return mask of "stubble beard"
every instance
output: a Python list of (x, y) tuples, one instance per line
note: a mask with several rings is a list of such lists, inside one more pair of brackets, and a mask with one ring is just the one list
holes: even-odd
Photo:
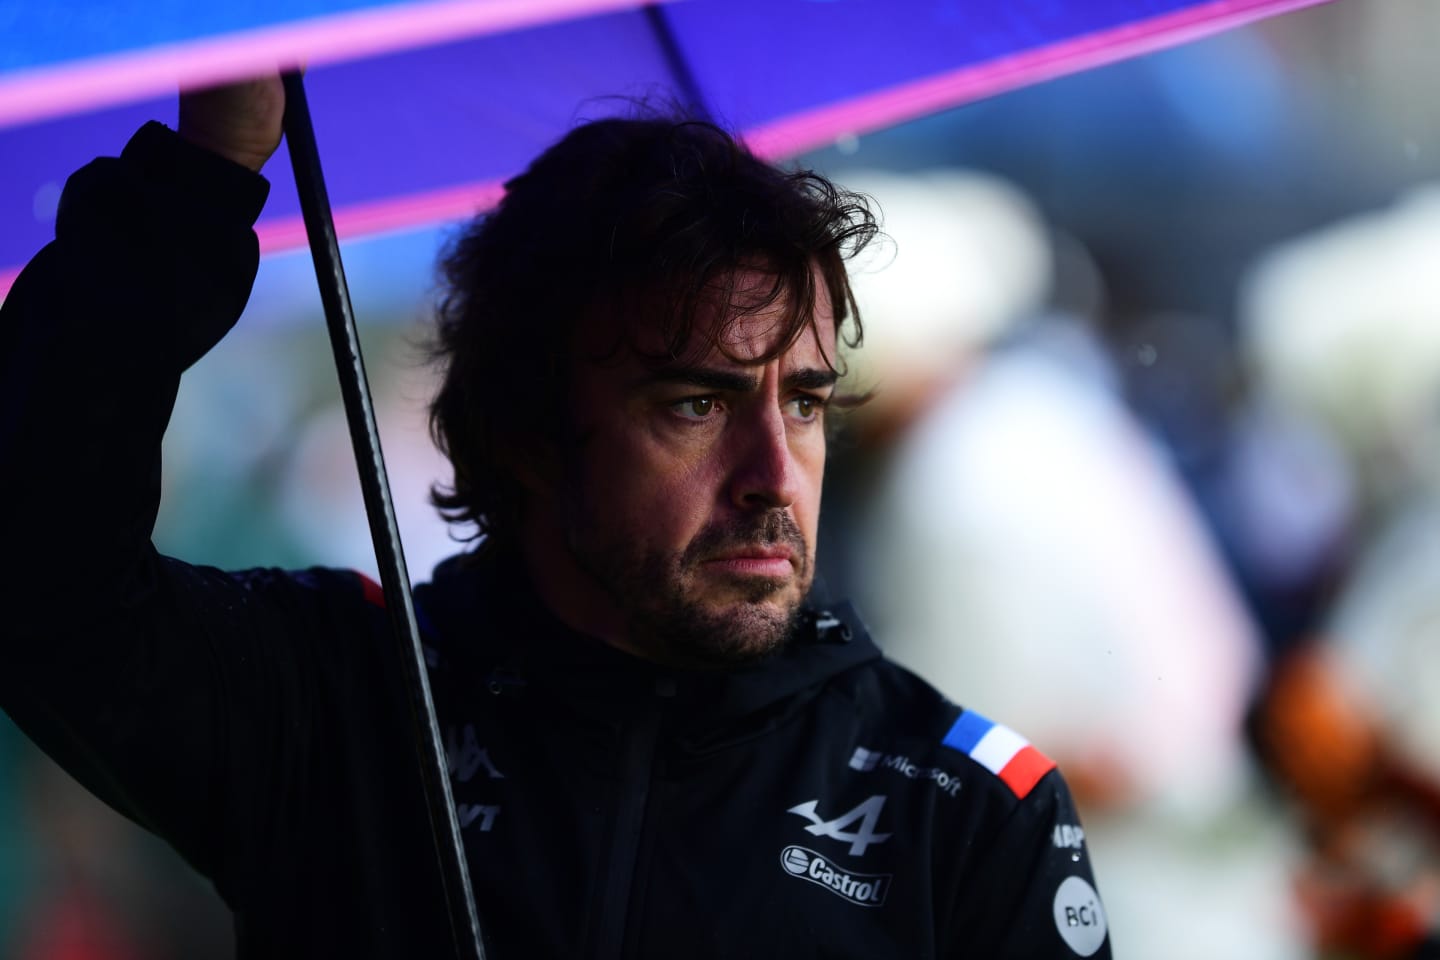
[[(782, 651), (793, 634), (811, 578), (811, 555), (799, 527), (786, 511), (775, 510), (705, 527), (680, 553), (647, 552), (624, 536), (570, 536), (570, 549), (578, 565), (599, 584), (626, 618), (631, 645), (651, 658), (677, 666), (702, 669), (734, 668), (763, 660)], [(717, 584), (702, 565), (725, 550), (758, 544), (787, 546), (793, 551), (795, 568), (791, 578), (735, 577)]]

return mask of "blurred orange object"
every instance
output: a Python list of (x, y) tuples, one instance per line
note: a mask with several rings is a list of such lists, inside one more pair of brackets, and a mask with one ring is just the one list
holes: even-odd
[(1417, 882), (1410, 890), (1392, 891), (1365, 884), (1353, 876), (1332, 872), (1313, 862), (1297, 879), (1296, 891), (1302, 911), (1311, 925), (1315, 945), (1322, 951), (1371, 960), (1404, 960), (1413, 956), (1417, 946), (1429, 931), (1429, 923), (1436, 905), (1435, 890), (1432, 882)]
[(1337, 662), (1313, 643), (1277, 664), (1255, 717), (1257, 745), (1271, 772), (1297, 799), (1309, 830), (1312, 856), (1295, 877), (1295, 893), (1318, 950), (1360, 960), (1403, 960), (1414, 956), (1440, 909), (1440, 788), (1402, 762), (1387, 745), (1386, 730), (1361, 693), (1348, 684)]
[(1327, 823), (1348, 818), (1374, 798), (1384, 777), (1383, 746), (1377, 721), (1360, 696), (1346, 685), (1333, 660), (1312, 646), (1299, 650), (1277, 664), (1259, 712), (1257, 734), (1262, 752), (1274, 775), (1294, 792), (1311, 818)]

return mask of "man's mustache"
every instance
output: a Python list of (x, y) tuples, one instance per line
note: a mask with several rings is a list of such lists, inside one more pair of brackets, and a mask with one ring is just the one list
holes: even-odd
[(769, 546), (784, 545), (792, 550), (798, 571), (803, 573), (809, 562), (808, 545), (800, 528), (787, 511), (778, 509), (759, 514), (710, 524), (700, 531), (684, 551), (684, 563), (688, 566), (717, 555), (757, 545)]

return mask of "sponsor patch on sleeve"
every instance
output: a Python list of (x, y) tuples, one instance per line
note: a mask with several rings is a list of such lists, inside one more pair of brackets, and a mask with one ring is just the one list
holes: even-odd
[(1053, 904), (1053, 914), (1058, 933), (1067, 946), (1078, 956), (1088, 957), (1096, 953), (1105, 940), (1108, 927), (1104, 909), (1094, 888), (1083, 877), (1069, 876), (1058, 886)]
[(1055, 767), (1054, 763), (1016, 732), (973, 711), (966, 710), (961, 713), (942, 741), (944, 745), (964, 753), (1001, 779), (1018, 798), (1024, 798), (1047, 772)]

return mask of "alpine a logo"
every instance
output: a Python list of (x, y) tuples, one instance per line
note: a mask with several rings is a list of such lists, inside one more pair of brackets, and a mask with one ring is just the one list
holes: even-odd
[(807, 848), (791, 845), (781, 852), (781, 865), (787, 874), (810, 881), (858, 906), (877, 907), (884, 903), (893, 875), (889, 874), (866, 874), (848, 870), (833, 863), (821, 854)]
[[(876, 795), (869, 798), (849, 811), (831, 820), (824, 820), (817, 812), (818, 800), (813, 800), (791, 807), (787, 812), (801, 816), (810, 821), (811, 825), (804, 828), (810, 835), (826, 837), (849, 844), (849, 854), (857, 856), (863, 855), (869, 846), (885, 842), (890, 838), (891, 833), (879, 833), (876, 829), (887, 798), (883, 795)], [(843, 829), (859, 821), (859, 829), (850, 831)]]

